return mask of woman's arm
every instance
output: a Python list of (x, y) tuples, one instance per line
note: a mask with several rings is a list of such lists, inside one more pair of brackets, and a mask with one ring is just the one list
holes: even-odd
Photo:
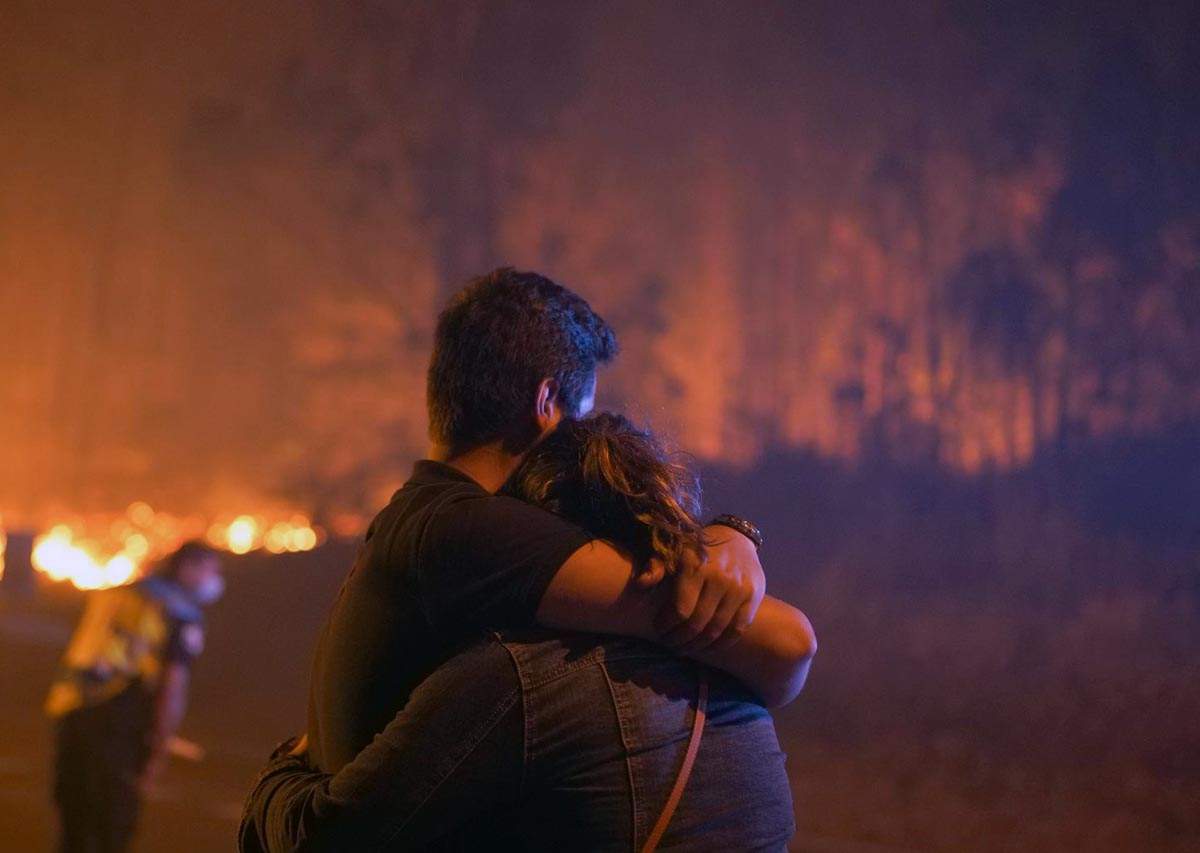
[(795, 607), (768, 596), (764, 600), (755, 620), (741, 638), (728, 645), (713, 646), (694, 653), (685, 653), (690, 657), (733, 674), (754, 691), (769, 709), (786, 705), (797, 697), (804, 686), (817, 646), (816, 636), (807, 617)]
[[(677, 598), (672, 575), (650, 590), (633, 577), (631, 560), (604, 541), (594, 541), (577, 550), (556, 573), (542, 599), (536, 617), (539, 624), (549, 628), (620, 635), (662, 642), (679, 638), (660, 621), (663, 610), (676, 606)], [(716, 636), (692, 633), (692, 643), (672, 643), (682, 654), (731, 673), (749, 687), (770, 707), (777, 707), (793, 700), (803, 687), (817, 644), (811, 624), (800, 610), (769, 596), (764, 597), (756, 616), (737, 638), (715, 643)], [(698, 624), (707, 624), (703, 611)]]
[(247, 801), (238, 835), (240, 853), (281, 853), (285, 851), (334, 851), (372, 849), (420, 849), (456, 834), (468, 824), (494, 810), (514, 807), (524, 759), (523, 722), (519, 683), (508, 654), (500, 644), (489, 640), (463, 651), (435, 670), (416, 688), (406, 704), (385, 729), (350, 762), (333, 775), (312, 769), (304, 755), (288, 754), (274, 758), (258, 780)]

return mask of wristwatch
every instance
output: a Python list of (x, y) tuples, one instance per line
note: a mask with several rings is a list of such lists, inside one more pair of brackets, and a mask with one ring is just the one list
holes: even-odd
[(757, 549), (761, 549), (764, 539), (761, 531), (757, 526), (745, 519), (729, 514), (722, 514), (711, 520), (710, 525), (720, 525), (728, 527), (744, 535), (754, 543)]

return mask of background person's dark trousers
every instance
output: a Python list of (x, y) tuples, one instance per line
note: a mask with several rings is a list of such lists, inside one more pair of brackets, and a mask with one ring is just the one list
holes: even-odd
[(54, 793), (61, 817), (61, 852), (66, 853), (116, 853), (127, 850), (133, 835), (140, 807), (138, 780), (148, 756), (146, 741), (149, 718), (147, 697), (136, 683), (109, 701), (69, 713), (58, 722)]

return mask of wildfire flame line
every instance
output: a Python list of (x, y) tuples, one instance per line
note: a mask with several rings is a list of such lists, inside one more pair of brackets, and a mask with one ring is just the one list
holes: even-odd
[[(216, 548), (240, 555), (262, 548), (274, 554), (308, 551), (324, 541), (324, 533), (303, 514), (296, 513), (278, 521), (261, 515), (245, 514), (207, 524), (199, 517), (182, 518), (157, 511), (144, 502), (133, 503), (121, 516), (97, 516), (58, 523), (34, 539), (31, 558), (35, 569), (53, 582), (66, 581), (81, 589), (100, 589), (122, 585), (140, 577), (149, 563), (168, 554), (186, 539), (203, 538)], [(3, 570), (4, 534), (0, 528), (0, 574)]]

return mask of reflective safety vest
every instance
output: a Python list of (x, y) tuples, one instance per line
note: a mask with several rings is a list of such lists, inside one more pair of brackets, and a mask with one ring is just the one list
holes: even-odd
[(178, 586), (159, 578), (151, 578), (138, 583), (90, 593), (81, 619), (64, 654), (58, 674), (48, 693), (44, 707), (50, 717), (59, 717), (82, 707), (100, 704), (116, 696), (136, 681), (140, 681), (149, 691), (155, 688), (161, 675), (164, 655), (173, 630), (181, 632), (180, 638), (192, 657), (199, 653), (204, 637), (198, 623), (199, 611), (181, 598)]

